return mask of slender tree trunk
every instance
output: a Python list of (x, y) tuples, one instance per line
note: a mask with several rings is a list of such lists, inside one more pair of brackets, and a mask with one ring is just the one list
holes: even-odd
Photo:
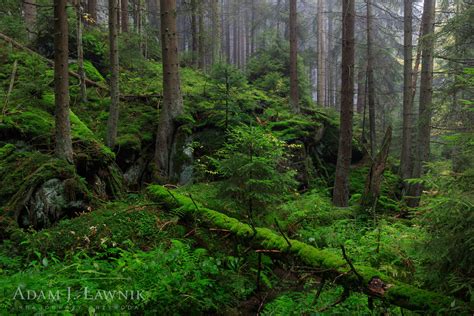
[(128, 4), (128, 0), (121, 0), (121, 31), (125, 33), (129, 31), (129, 23)]
[(28, 37), (30, 40), (34, 39), (34, 32), (36, 28), (37, 13), (36, 4), (36, 0), (23, 0), (23, 7), (25, 24), (28, 32)]
[(369, 136), (371, 152), (371, 155), (374, 156), (376, 152), (376, 131), (375, 108), (375, 85), (373, 69), (374, 59), (372, 43), (372, 4), (372, 0), (366, 0), (367, 10), (367, 60), (368, 94), (369, 116)]
[(333, 195), (333, 202), (336, 206), (345, 207), (348, 205), (349, 195), (349, 176), (352, 153), (352, 129), (353, 111), (354, 79), (354, 67), (355, 45), (354, 37), (355, 15), (355, 9), (354, 0), (342, 0), (342, 58), (341, 81), (341, 94), (340, 127), (339, 144)]
[(238, 12), (234, 3), (233, 10), (234, 11), (233, 18), (233, 25), (232, 40), (233, 60), (233, 64), (238, 67), (239, 63), (238, 58), (238, 22), (237, 20)]
[(421, 41), (423, 34), (423, 22), (420, 27), (419, 37), (418, 42), (417, 51), (415, 61), (415, 63), (412, 74), (412, 80), (411, 103), (410, 105), (413, 110), (414, 104), (414, 100), (416, 95), (416, 91), (419, 71), (421, 59), (421, 50), (422, 48)]
[(403, 100), (403, 120), (402, 141), (402, 145), (400, 161), (400, 174), (403, 179), (411, 178), (412, 174), (413, 161), (412, 148), (412, 131), (413, 119), (412, 96), (413, 84), (412, 78), (413, 74), (412, 69), (413, 58), (412, 56), (413, 52), (412, 45), (412, 0), (405, 0), (404, 3), (404, 77)]
[(239, 21), (239, 42), (240, 40), (239, 47), (239, 51), (241, 63), (241, 68), (242, 70), (245, 66), (246, 60), (245, 50), (246, 44), (245, 46), (246, 40), (246, 35), (245, 14), (245, 10), (241, 10), (241, 13)]
[(255, 51), (255, 45), (256, 35), (255, 37), (256, 32), (255, 13), (256, 10), (255, 3), (253, 0), (251, 6), (250, 34), (250, 55), (252, 55)]
[(206, 65), (205, 58), (205, 46), (204, 42), (205, 38), (204, 17), (203, 7), (202, 0), (198, 0), (198, 17), (199, 33), (198, 38), (199, 60), (199, 69), (204, 70)]
[(276, 11), (275, 22), (276, 20), (276, 31), (277, 37), (280, 37), (281, 35), (281, 30), (280, 11), (282, 7), (281, 4), (281, 0), (277, 0), (277, 7), (275, 11)]
[(84, 59), (82, 34), (83, 28), (83, 10), (82, 5), (80, 0), (76, 0), (76, 15), (77, 49), (77, 62), (79, 78), (80, 86), (80, 98), (81, 102), (87, 102), (86, 78), (84, 67)]
[(97, 0), (88, 0), (88, 4), (87, 11), (89, 13), (90, 17), (93, 21), (93, 23), (97, 23)]
[(161, 19), (162, 41), (163, 85), (163, 101), (162, 108), (160, 112), (159, 124), (157, 134), (155, 150), (155, 163), (160, 176), (166, 178), (171, 177), (170, 163), (173, 140), (176, 131), (175, 120), (183, 111), (183, 101), (180, 86), (178, 47), (178, 41), (176, 29), (176, 0), (161, 0)]
[(197, 5), (196, 1), (201, 1), (199, 0), (191, 0), (191, 26), (192, 48), (192, 62), (193, 66), (197, 66), (198, 49), (198, 45), (197, 16)]
[(69, 100), (69, 92), (68, 53), (68, 26), (66, 6), (67, 6), (67, 0), (54, 0), (54, 46), (55, 50), (54, 59), (54, 74), (55, 96), (55, 139), (56, 143), (55, 152), (58, 157), (66, 160), (71, 163), (73, 162), (73, 153), (71, 136)]
[(328, 50), (329, 52), (327, 65), (328, 69), (328, 93), (327, 91), (328, 99), (328, 107), (335, 107), (335, 91), (336, 89), (334, 81), (335, 76), (333, 70), (334, 66), (332, 65), (337, 62), (337, 58), (334, 54), (335, 51), (333, 41), (333, 3), (329, 2), (328, 5), (328, 32), (327, 36), (328, 40)]
[(361, 62), (358, 73), (357, 82), (357, 103), (356, 110), (357, 108), (357, 113), (363, 113), (365, 107), (366, 93), (366, 73), (365, 71), (366, 67), (365, 63)]
[[(158, 0), (147, 0), (147, 6), (148, 20), (151, 27), (154, 31), (155, 31), (159, 30), (160, 26), (160, 22), (158, 10), (159, 8)], [(132, 1), (132, 5), (133, 7), (133, 3)]]
[(317, 77), (317, 101), (318, 105), (322, 106), (326, 106), (326, 85), (326, 50), (325, 39), (324, 18), (323, 14), (324, 10), (324, 0), (318, 0), (318, 12), (317, 16), (318, 38), (318, 54)]
[(297, 48), (298, 50), (297, 41), (297, 0), (290, 0), (290, 37), (289, 35), (290, 43), (290, 106), (294, 113), (300, 113), (299, 100), (298, 82), (297, 63)]
[(219, 62), (220, 60), (221, 46), (220, 48), (221, 40), (221, 29), (219, 9), (219, 0), (211, 0), (211, 18), (213, 34), (212, 45), (212, 64)]
[(382, 146), (379, 152), (372, 163), (371, 167), (367, 176), (364, 192), (361, 199), (361, 206), (365, 209), (372, 208), (374, 204), (377, 200), (380, 195), (380, 190), (382, 182), (382, 178), (385, 168), (389, 153), (390, 146), (391, 142), (392, 132), (392, 128), (393, 127), (389, 126), (386, 131), (382, 144)]
[[(423, 172), (423, 164), (429, 161), (430, 151), (431, 124), (432, 108), (432, 86), (433, 58), (434, 42), (433, 35), (434, 31), (435, 9), (435, 0), (425, 0), (424, 4), (422, 21), (423, 25), (422, 49), (422, 53), (420, 87), (419, 112), (418, 117), (418, 128), (417, 151), (414, 162), (413, 175), (414, 178), (420, 178)], [(418, 183), (410, 186), (407, 202), (407, 206), (414, 207), (418, 205), (422, 190), (422, 185)]]
[(8, 105), (10, 96), (13, 90), (14, 85), (17, 71), (18, 65), (18, 61), (16, 58), (13, 65), (12, 73), (11, 73), (9, 86), (6, 94), (4, 103), (2, 111), (2, 115), (5, 116), (7, 112)]
[(226, 0), (226, 24), (225, 28), (226, 32), (226, 51), (227, 61), (228, 63), (232, 63), (231, 46), (231, 30), (230, 32), (231, 26), (231, 21), (230, 12), (231, 12), (230, 8), (231, 8), (230, 4), (230, 0)]
[(109, 0), (109, 49), (111, 78), (110, 81), (110, 90), (111, 102), (109, 111), (109, 115), (107, 123), (107, 135), (106, 144), (112, 149), (114, 148), (116, 140), (119, 114), (119, 65), (118, 42), (118, 29), (117, 25), (118, 9), (118, 0)]

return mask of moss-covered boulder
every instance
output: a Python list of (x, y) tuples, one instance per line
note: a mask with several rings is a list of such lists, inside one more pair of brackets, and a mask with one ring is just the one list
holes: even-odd
[(29, 151), (11, 144), (8, 144), (0, 148), (0, 205), (6, 205), (2, 215), (14, 218), (20, 227), (33, 227), (38, 229), (50, 226), (61, 219), (74, 216), (76, 212), (85, 211), (93, 198), (84, 179), (78, 176), (73, 166), (60, 159), (53, 158), (49, 155), (35, 151)]

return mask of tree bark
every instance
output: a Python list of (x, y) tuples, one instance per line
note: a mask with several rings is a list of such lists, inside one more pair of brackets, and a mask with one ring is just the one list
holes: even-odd
[(158, 0), (147, 0), (147, 6), (148, 20), (150, 25), (154, 31), (155, 31), (159, 30), (160, 26), (160, 20), (158, 15), (159, 7)]
[(5, 116), (6, 114), (10, 96), (13, 90), (15, 80), (18, 66), (18, 61), (16, 58), (13, 65), (12, 73), (11, 73), (9, 86), (6, 94), (4, 103), (2, 111), (2, 115)]
[(361, 62), (358, 73), (357, 82), (357, 103), (356, 108), (358, 113), (362, 114), (364, 112), (366, 96), (366, 67), (365, 63), (361, 61)]
[(231, 9), (230, 0), (226, 0), (225, 4), (226, 12), (226, 20), (225, 18), (226, 24), (225, 22), (226, 43), (225, 47), (226, 49), (226, 53), (227, 63), (232, 63), (232, 59), (231, 38), (231, 16), (230, 18)]
[(37, 15), (36, 0), (23, 0), (23, 7), (25, 24), (28, 32), (28, 37), (31, 41), (34, 37), (36, 26)]
[(197, 5), (196, 1), (201, 1), (199, 0), (191, 0), (191, 24), (192, 56), (192, 62), (193, 66), (197, 66), (198, 49), (198, 45), (197, 14)]
[(353, 110), (354, 78), (354, 67), (355, 45), (354, 37), (355, 15), (355, 7), (354, 0), (342, 0), (342, 56), (341, 79), (341, 95), (340, 118), (340, 128), (338, 154), (337, 159), (333, 197), (333, 202), (336, 206), (345, 207), (348, 205), (349, 193), (349, 176), (352, 153), (352, 130)]
[(393, 127), (389, 126), (386, 131), (382, 144), (382, 146), (374, 161), (373, 161), (366, 180), (364, 192), (361, 199), (361, 206), (366, 209), (368, 208), (372, 208), (374, 204), (380, 195), (380, 190), (382, 179), (383, 174), (385, 169), (386, 163), (389, 153), (392, 135), (392, 128)]
[(97, 21), (97, 0), (88, 0), (88, 4), (87, 11), (89, 13), (90, 17), (93, 21), (93, 23), (96, 23)]
[(400, 176), (404, 179), (411, 178), (413, 165), (412, 144), (412, 127), (413, 123), (412, 92), (413, 88), (412, 86), (413, 82), (412, 78), (413, 74), (412, 67), (413, 61), (412, 52), (413, 54), (412, 43), (412, 21), (413, 17), (412, 0), (405, 0), (404, 3), (404, 77), (403, 100), (403, 119), (402, 142), (402, 146), (400, 160)]
[(290, 34), (289, 38), (290, 42), (290, 106), (293, 112), (298, 113), (300, 112), (299, 99), (298, 83), (297, 62), (297, 51), (298, 47), (297, 40), (297, 0), (290, 0), (290, 17), (289, 21), (290, 27)]
[(326, 63), (328, 71), (328, 86), (327, 93), (328, 101), (327, 103), (329, 107), (335, 107), (335, 94), (336, 86), (334, 81), (335, 77), (333, 69), (335, 68), (333, 64), (337, 64), (337, 57), (333, 54), (335, 51), (335, 46), (333, 42), (333, 3), (329, 1), (328, 6), (328, 30), (327, 34), (328, 42), (328, 50), (331, 61)]
[(109, 115), (107, 123), (107, 135), (106, 144), (112, 149), (114, 149), (117, 135), (117, 131), (119, 114), (119, 64), (118, 41), (118, 33), (117, 20), (119, 11), (118, 8), (118, 0), (109, 0), (109, 49), (111, 78), (110, 81), (110, 90), (111, 102), (109, 110)]
[(220, 19), (219, 0), (211, 0), (211, 20), (213, 33), (212, 46), (212, 64), (219, 62), (221, 58), (221, 26)]
[[(422, 48), (421, 67), (420, 90), (419, 102), (418, 125), (417, 153), (414, 160), (413, 178), (420, 178), (423, 173), (423, 164), (429, 161), (430, 151), (431, 124), (432, 108), (432, 85), (433, 59), (434, 41), (433, 37), (434, 31), (435, 9), (435, 4), (436, 0), (425, 0), (423, 10), (422, 22), (423, 34), (421, 42)], [(407, 205), (411, 207), (418, 206), (422, 190), (422, 183), (417, 183), (410, 186), (407, 199)]]
[(367, 86), (368, 101), (369, 115), (369, 138), (371, 151), (371, 155), (374, 156), (376, 151), (376, 130), (375, 107), (375, 85), (373, 69), (374, 59), (372, 43), (372, 0), (366, 0), (367, 12), (367, 74)]
[(322, 106), (326, 106), (326, 50), (325, 39), (324, 18), (323, 14), (324, 10), (324, 0), (318, 0), (318, 12), (317, 16), (318, 38), (318, 55), (317, 78), (317, 101), (318, 105)]
[(198, 22), (199, 30), (198, 39), (199, 59), (198, 57), (199, 63), (199, 69), (204, 70), (206, 66), (205, 57), (205, 47), (204, 43), (205, 39), (204, 15), (203, 6), (202, 0), (198, 0), (198, 8), (197, 6), (198, 14)]
[(176, 30), (176, 0), (161, 0), (161, 19), (162, 41), (163, 84), (163, 103), (160, 115), (155, 148), (155, 163), (160, 177), (167, 178), (171, 177), (170, 163), (173, 140), (176, 130), (175, 119), (183, 113), (183, 102), (180, 85), (178, 46), (178, 40)]
[(129, 23), (128, 4), (128, 0), (121, 0), (121, 16), (120, 14), (121, 22), (121, 31), (125, 33), (129, 31)]
[(55, 50), (54, 59), (54, 75), (55, 97), (55, 139), (56, 143), (55, 150), (56, 154), (59, 158), (64, 159), (71, 163), (73, 162), (73, 154), (69, 111), (69, 100), (68, 51), (68, 26), (66, 6), (67, 6), (67, 0), (54, 0), (54, 46)]
[(81, 102), (87, 102), (86, 78), (84, 67), (84, 61), (83, 42), (82, 38), (83, 26), (83, 10), (82, 5), (80, 0), (76, 0), (76, 16), (77, 48), (77, 61), (78, 71), (80, 86), (80, 92), (79, 94)]

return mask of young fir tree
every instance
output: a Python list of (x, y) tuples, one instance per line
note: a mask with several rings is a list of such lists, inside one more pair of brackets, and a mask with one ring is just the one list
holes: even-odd
[(296, 188), (295, 171), (288, 168), (287, 163), (286, 144), (260, 127), (250, 127), (242, 125), (233, 129), (229, 133), (229, 138), (223, 149), (218, 152), (218, 157), (213, 160), (219, 173), (224, 177), (221, 188), (223, 194), (232, 198), (251, 215), (256, 211), (261, 211), (278, 202), (282, 201), (292, 190)]

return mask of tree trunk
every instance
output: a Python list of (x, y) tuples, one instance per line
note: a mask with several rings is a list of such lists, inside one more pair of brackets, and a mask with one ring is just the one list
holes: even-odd
[(54, 46), (55, 50), (54, 59), (54, 75), (55, 97), (55, 139), (56, 143), (55, 152), (58, 157), (66, 160), (71, 163), (73, 162), (73, 154), (69, 111), (69, 96), (68, 49), (68, 26), (66, 6), (67, 6), (67, 0), (54, 0)]
[[(418, 125), (417, 153), (415, 156), (413, 172), (413, 178), (420, 178), (423, 172), (423, 164), (429, 161), (430, 151), (431, 122), (432, 108), (432, 83), (433, 61), (434, 39), (433, 41), (435, 10), (435, 0), (425, 0), (424, 4), (422, 21), (423, 25), (422, 47), (420, 89)], [(418, 205), (422, 190), (421, 182), (410, 186), (407, 201), (407, 205), (414, 208)]]
[(289, 35), (290, 43), (290, 106), (293, 112), (298, 113), (300, 112), (299, 101), (298, 81), (297, 64), (297, 48), (298, 50), (297, 41), (297, 0), (289, 0), (290, 6), (290, 37)]
[(203, 5), (202, 0), (198, 0), (198, 20), (199, 32), (198, 36), (199, 62), (199, 69), (204, 70), (206, 65), (205, 58), (205, 47), (204, 43), (205, 37), (204, 18)]
[(226, 0), (226, 24), (225, 28), (226, 32), (226, 51), (227, 63), (232, 63), (231, 37), (231, 30), (230, 32), (231, 26), (231, 20), (230, 13), (231, 11), (230, 0)]
[(358, 113), (362, 114), (364, 112), (366, 96), (366, 73), (365, 71), (366, 67), (365, 63), (361, 62), (358, 73), (357, 82), (357, 103), (356, 108)]
[(77, 62), (79, 78), (80, 86), (80, 94), (79, 92), (81, 102), (87, 102), (86, 78), (84, 67), (84, 58), (82, 34), (83, 30), (83, 10), (82, 5), (80, 0), (76, 0), (76, 16), (77, 46)]
[(213, 34), (212, 43), (212, 64), (219, 62), (221, 58), (221, 46), (220, 48), (221, 40), (221, 29), (219, 9), (219, 0), (211, 0), (211, 18)]
[(176, 131), (175, 120), (183, 111), (183, 101), (180, 86), (178, 47), (178, 40), (176, 30), (176, 0), (161, 0), (161, 19), (162, 41), (163, 84), (163, 102), (159, 120), (155, 150), (155, 163), (160, 177), (167, 178), (171, 177), (170, 163), (173, 140)]
[(129, 23), (128, 4), (128, 0), (121, 0), (121, 16), (120, 14), (121, 22), (121, 31), (125, 33), (129, 31)]
[(35, 30), (36, 30), (37, 11), (36, 6), (36, 0), (23, 0), (23, 7), (25, 24), (28, 32), (28, 37), (30, 40), (34, 39)]
[(117, 26), (118, 8), (118, 0), (109, 0), (109, 49), (111, 78), (110, 81), (110, 90), (111, 102), (109, 111), (109, 115), (107, 123), (107, 135), (106, 144), (112, 149), (114, 149), (117, 135), (117, 130), (119, 114), (119, 65), (118, 42), (118, 30)]
[(8, 105), (10, 96), (13, 90), (15, 80), (18, 66), (18, 61), (16, 58), (13, 65), (12, 73), (11, 73), (9, 86), (6, 94), (4, 103), (2, 111), (2, 115), (5, 116), (7, 112)]
[(318, 0), (317, 29), (318, 27), (318, 55), (317, 78), (317, 101), (318, 105), (322, 106), (326, 106), (326, 50), (325, 39), (324, 18), (323, 14), (324, 10), (324, 0)]
[(147, 0), (147, 6), (148, 20), (151, 27), (154, 31), (155, 31), (159, 30), (160, 26), (159, 12), (158, 11), (159, 7), (158, 0)]
[(352, 131), (353, 109), (354, 79), (354, 62), (355, 48), (354, 37), (355, 15), (355, 7), (354, 0), (342, 0), (342, 14), (343, 18), (342, 25), (342, 56), (341, 79), (341, 89), (340, 124), (339, 144), (333, 196), (333, 202), (336, 206), (345, 207), (348, 205), (349, 193), (349, 176), (352, 153)]
[(403, 120), (402, 141), (402, 145), (400, 161), (400, 174), (403, 179), (411, 178), (412, 174), (413, 161), (412, 148), (412, 128), (413, 122), (412, 93), (412, 78), (413, 74), (412, 69), (413, 60), (412, 53), (412, 0), (405, 0), (404, 3), (404, 77), (403, 100)]
[(330, 61), (326, 63), (328, 71), (328, 87), (327, 91), (328, 101), (327, 103), (329, 107), (335, 107), (335, 94), (336, 86), (334, 82), (335, 75), (334, 74), (333, 68), (336, 68), (332, 65), (337, 62), (337, 58), (334, 53), (335, 52), (333, 40), (333, 3), (329, 2), (328, 5), (328, 31), (327, 35), (328, 41), (328, 49)]
[(255, 34), (256, 34), (255, 12), (256, 10), (255, 3), (253, 0), (251, 6), (250, 26), (250, 55), (252, 55), (255, 51), (255, 42), (256, 38)]
[(387, 158), (388, 158), (391, 141), (392, 133), (392, 128), (393, 127), (389, 126), (386, 131), (383, 141), (382, 146), (374, 161), (373, 161), (366, 180), (364, 192), (361, 199), (361, 206), (365, 209), (372, 208), (374, 204), (378, 198), (380, 194), (380, 190), (382, 179), (383, 174), (385, 169)]
[(371, 155), (374, 156), (376, 151), (376, 136), (375, 103), (375, 86), (373, 68), (374, 58), (373, 54), (372, 39), (372, 0), (366, 0), (367, 10), (367, 77), (368, 79), (367, 84), (369, 116), (369, 136), (371, 152)]
[(197, 66), (198, 48), (198, 40), (197, 19), (197, 5), (196, 1), (201, 1), (199, 0), (191, 0), (191, 22), (192, 52), (192, 63), (194, 67)]
[(97, 0), (88, 0), (88, 4), (87, 11), (89, 13), (90, 17), (93, 21), (93, 24), (97, 23)]

